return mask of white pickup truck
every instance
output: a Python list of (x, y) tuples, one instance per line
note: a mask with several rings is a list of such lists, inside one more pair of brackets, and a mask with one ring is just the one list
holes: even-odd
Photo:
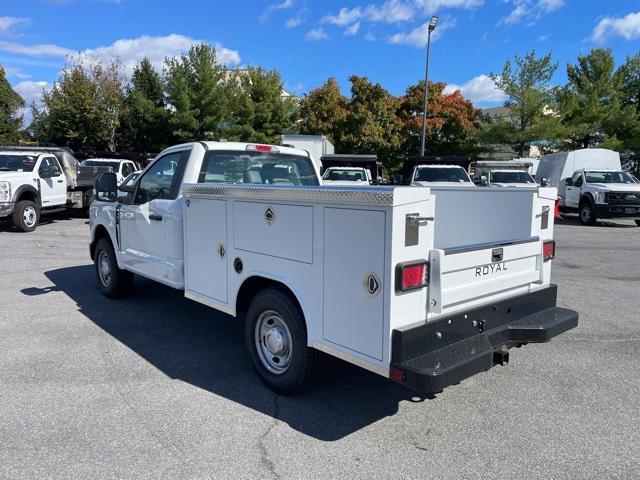
[(53, 212), (68, 209), (83, 209), (87, 211), (92, 199), (94, 182), (98, 175), (111, 169), (107, 167), (81, 167), (69, 149), (54, 147), (22, 147), (0, 146), (0, 219), (10, 218), (17, 229), (23, 232), (31, 232), (37, 228), (41, 213)]
[(372, 181), (371, 173), (368, 169), (360, 167), (329, 167), (324, 172), (322, 179), (322, 184), (337, 186), (341, 185), (354, 186), (366, 186), (371, 185)]
[(106, 172), (98, 180), (90, 217), (90, 256), (94, 260), (98, 286), (105, 295), (114, 298), (130, 292), (133, 273), (184, 291), (186, 297), (245, 320), (245, 341), (252, 363), (262, 380), (280, 394), (300, 390), (313, 375), (323, 351), (422, 392), (433, 393), (509, 359), (508, 348), (532, 342), (543, 342), (578, 325), (578, 313), (556, 306), (556, 286), (550, 283), (550, 269), (555, 250), (552, 209), (556, 189), (521, 189), (441, 188), (435, 196), (428, 187), (322, 187), (308, 152), (285, 147), (225, 142), (198, 142), (174, 146), (162, 152), (138, 177), (127, 197), (118, 199), (115, 174)]

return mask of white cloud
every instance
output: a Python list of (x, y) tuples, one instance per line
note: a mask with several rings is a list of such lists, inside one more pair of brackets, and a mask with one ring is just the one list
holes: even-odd
[(17, 26), (26, 24), (30, 23), (30, 19), (20, 17), (0, 16), (0, 36), (9, 36), (13, 34), (13, 28)]
[(563, 7), (566, 0), (501, 0), (505, 3), (513, 4), (514, 8), (508, 15), (500, 19), (499, 23), (510, 25), (524, 23), (530, 26), (536, 23), (544, 16)]
[[(157, 70), (161, 70), (166, 57), (175, 57), (186, 51), (193, 45), (204, 42), (183, 35), (172, 34), (165, 36), (144, 36), (134, 39), (121, 39), (108, 46), (85, 50), (72, 56), (72, 58), (81, 58), (96, 59), (106, 62), (118, 59), (121, 63), (125, 72), (130, 75), (134, 68), (146, 56)], [(214, 44), (219, 62), (231, 66), (240, 64), (241, 60), (238, 52), (227, 48), (216, 42)]]
[(287, 28), (294, 28), (300, 25), (304, 22), (304, 17), (301, 15), (297, 15), (295, 16), (290, 18), (285, 24)]
[(22, 81), (12, 87), (25, 101), (25, 107), (23, 108), (21, 113), (23, 117), (23, 124), (26, 128), (32, 121), (31, 108), (31, 104), (34, 103), (38, 106), (40, 106), (42, 97), (43, 90), (49, 90), (52, 85), (45, 81)]
[(34, 57), (63, 57), (74, 54), (75, 52), (69, 49), (52, 44), (39, 44), (27, 45), (19, 43), (4, 41), (0, 41), (0, 51), (8, 52), (13, 54)]
[(357, 21), (362, 18), (362, 11), (361, 7), (356, 7), (351, 9), (345, 8), (341, 8), (337, 15), (328, 15), (324, 17), (321, 21), (323, 23), (331, 24), (339, 26), (344, 27), (353, 23)]
[(310, 41), (314, 41), (325, 40), (329, 38), (326, 32), (325, 32), (323, 28), (319, 27), (320, 28), (315, 28), (307, 32), (305, 36), (305, 40)]
[(16, 78), (21, 79), (21, 80), (30, 78), (31, 76), (23, 70), (19, 68), (10, 66), (9, 67), (8, 65), (3, 67), (7, 77), (12, 77)]
[(289, 9), (293, 7), (295, 3), (295, 0), (282, 0), (284, 1), (272, 4), (260, 15), (259, 19), (262, 24), (268, 19), (269, 15), (275, 11)]
[(600, 43), (610, 37), (615, 36), (621, 37), (626, 40), (630, 40), (640, 38), (640, 10), (639, 12), (631, 13), (623, 17), (606, 17), (600, 20), (594, 29), (591, 38), (595, 43)]
[(484, 4), (484, 0), (415, 0), (415, 3), (419, 5), (423, 9), (425, 13), (435, 13), (441, 10), (458, 8), (461, 9), (473, 9), (481, 6)]
[(352, 25), (346, 28), (344, 34), (346, 36), (352, 36), (356, 35), (359, 30), (360, 26), (360, 22), (357, 22)]
[[(409, 32), (402, 32), (394, 34), (389, 38), (389, 42), (393, 44), (413, 46), (417, 48), (423, 48), (426, 46), (428, 37), (428, 21)], [(432, 32), (431, 37), (432, 42), (436, 41), (441, 38), (444, 32), (449, 29), (454, 27), (456, 23), (455, 20), (444, 20), (439, 23), (436, 29)]]
[(453, 84), (449, 84), (444, 88), (444, 93), (449, 94), (453, 93), (458, 90), (462, 93), (464, 97), (475, 103), (498, 103), (502, 102), (506, 99), (506, 95), (502, 90), (498, 89), (492, 79), (486, 75), (482, 74), (461, 85)]

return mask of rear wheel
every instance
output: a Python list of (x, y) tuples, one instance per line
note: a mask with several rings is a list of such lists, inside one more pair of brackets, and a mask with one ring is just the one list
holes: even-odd
[(303, 316), (296, 304), (284, 293), (274, 288), (269, 288), (259, 293), (250, 304), (245, 324), (245, 341), (253, 366), (262, 380), (268, 387), (281, 394), (290, 394), (303, 389), (309, 382), (319, 368), (320, 352), (307, 346), (307, 335)]
[(22, 200), (18, 202), (17, 201), (13, 215), (13, 223), (17, 229), (23, 232), (31, 232), (35, 230), (39, 222), (40, 212), (36, 203), (30, 200)]
[(640, 220), (635, 220), (636, 225), (640, 227)]
[(594, 206), (590, 203), (586, 201), (580, 208), (579, 214), (581, 223), (585, 225), (594, 225), (597, 219), (595, 210)]
[(117, 262), (114, 250), (111, 244), (107, 239), (103, 238), (98, 241), (94, 255), (94, 260), (98, 285), (102, 293), (109, 298), (118, 298), (123, 296), (131, 290), (133, 276), (132, 273), (118, 268)]

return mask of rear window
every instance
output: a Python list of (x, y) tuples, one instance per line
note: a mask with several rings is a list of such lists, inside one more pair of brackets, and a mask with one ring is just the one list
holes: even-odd
[(359, 170), (339, 169), (334, 168), (330, 168), (324, 173), (323, 179), (329, 180), (344, 181), (362, 181), (366, 180), (364, 172)]
[(6, 171), (29, 172), (33, 171), (33, 169), (38, 158), (38, 156), (36, 155), (15, 154), (17, 155), (0, 155), (0, 171)]
[(236, 184), (240, 183), (253, 184), (282, 185), (297, 186), (295, 185), (314, 186), (320, 185), (309, 158), (298, 156), (273, 153), (230, 151), (209, 151), (205, 155), (197, 183), (219, 183)]
[(427, 168), (419, 168), (416, 172), (414, 180), (416, 181), (433, 182), (471, 182), (466, 172), (463, 168), (447, 168), (429, 167)]
[(112, 168), (115, 173), (119, 170), (120, 162), (114, 161), (113, 162), (107, 161), (99, 161), (85, 160), (82, 164), (83, 166), (98, 167), (108, 167)]
[(496, 171), (490, 173), (491, 181), (495, 183), (535, 183), (535, 181), (528, 172), (520, 171)]

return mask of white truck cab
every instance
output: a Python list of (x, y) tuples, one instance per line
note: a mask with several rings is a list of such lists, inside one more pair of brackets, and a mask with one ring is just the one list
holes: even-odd
[(82, 162), (82, 166), (101, 167), (110, 167), (114, 173), (116, 173), (118, 184), (119, 186), (127, 176), (138, 169), (134, 162), (127, 160), (116, 159), (98, 158), (89, 158)]
[[(90, 210), (90, 255), (94, 261), (98, 288), (112, 299), (130, 292), (133, 273), (183, 291), (185, 297), (245, 320), (244, 333), (248, 352), (257, 374), (271, 389), (284, 394), (301, 389), (314, 374), (323, 353), (336, 356), (419, 391), (433, 393), (509, 359), (508, 348), (532, 342), (544, 342), (578, 324), (577, 312), (556, 307), (556, 287), (550, 283), (550, 271), (555, 251), (552, 208), (556, 195), (555, 189), (493, 189), (442, 187), (435, 197), (429, 188), (371, 186), (367, 188), (322, 185), (308, 152), (280, 146), (227, 142), (198, 142), (174, 146), (162, 152), (125, 191), (131, 194), (118, 199), (115, 173), (105, 173), (96, 181), (96, 199)], [(478, 215), (489, 210), (495, 215)]]
[(411, 185), (418, 186), (450, 186), (454, 185), (462, 187), (475, 187), (467, 172), (463, 167), (456, 165), (435, 165), (419, 165), (415, 167), (411, 176)]
[(581, 222), (586, 225), (594, 225), (598, 219), (620, 218), (634, 220), (640, 227), (640, 184), (634, 176), (623, 171), (618, 152), (604, 149), (585, 149), (568, 152), (561, 152), (542, 157), (537, 172), (537, 178), (547, 178), (550, 185), (558, 187), (560, 211), (567, 213), (578, 213)]
[(372, 181), (371, 173), (368, 169), (360, 167), (329, 167), (324, 172), (322, 179), (322, 183), (326, 185), (335, 185), (366, 186), (371, 185)]

